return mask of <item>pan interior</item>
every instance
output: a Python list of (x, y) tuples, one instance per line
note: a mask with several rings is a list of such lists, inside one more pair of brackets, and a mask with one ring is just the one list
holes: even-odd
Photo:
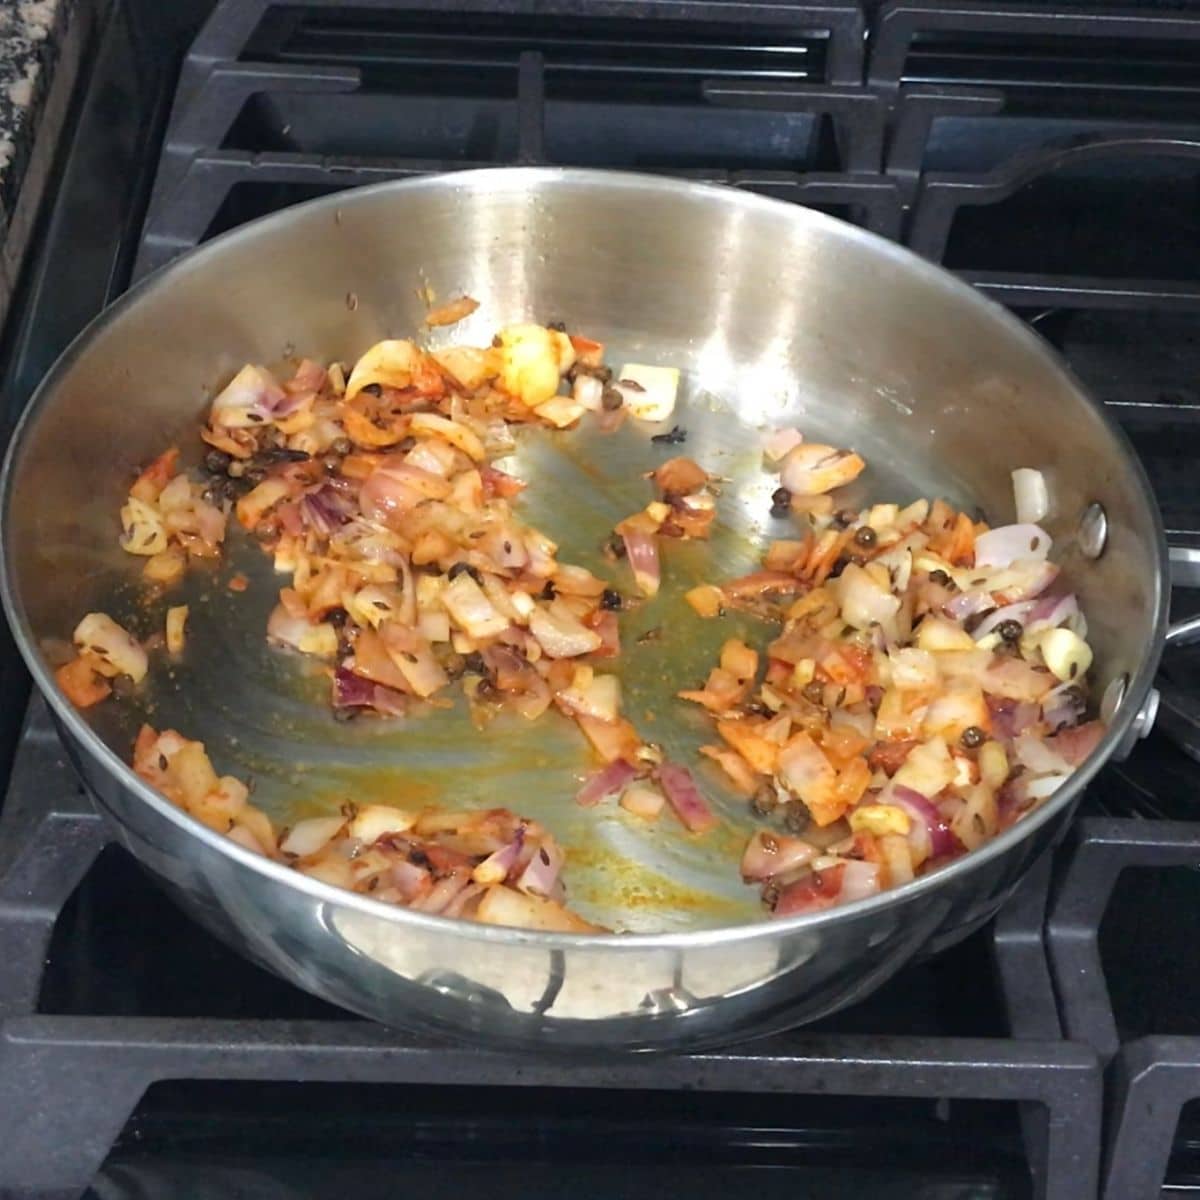
[[(129, 747), (142, 720), (204, 740), (220, 770), (253, 782), (255, 800), (279, 823), (336, 811), (346, 800), (414, 806), (507, 807), (545, 823), (568, 848), (570, 902), (592, 920), (625, 931), (675, 930), (745, 922), (762, 916), (756, 890), (742, 884), (736, 866), (746, 838), (757, 823), (744, 800), (724, 787), (720, 771), (697, 754), (698, 746), (717, 739), (711, 721), (695, 706), (674, 698), (677, 689), (701, 685), (725, 638), (738, 635), (761, 648), (772, 635), (773, 625), (733, 611), (715, 620), (700, 619), (682, 598), (697, 582), (719, 582), (753, 570), (767, 541), (796, 533), (794, 518), (772, 518), (770, 496), (778, 481), (763, 468), (762, 443), (769, 421), (753, 423), (738, 416), (743, 400), (688, 376), (673, 421), (688, 433), (682, 447), (651, 441), (666, 427), (627, 422), (613, 435), (598, 434), (590, 417), (573, 431), (520, 430), (516, 452), (498, 464), (530, 483), (516, 504), (519, 515), (557, 541), (560, 561), (581, 563), (609, 581), (636, 605), (622, 614), (622, 655), (609, 665), (622, 680), (625, 710), (646, 740), (660, 744), (669, 758), (689, 765), (723, 817), (723, 827), (708, 837), (689, 836), (668, 811), (652, 823), (627, 813), (612, 801), (584, 810), (572, 798), (596, 763), (573, 723), (553, 712), (534, 722), (503, 713), (482, 730), (474, 729), (459, 688), (452, 706), (392, 720), (334, 721), (328, 709), (328, 678), (322, 663), (267, 646), (264, 627), (285, 578), (232, 520), (226, 556), (217, 568), (191, 571), (183, 588), (155, 598), (135, 583), (139, 562), (118, 563), (107, 584), (109, 613), (146, 636), (161, 629), (167, 605), (187, 602), (190, 610), (186, 651), (176, 663), (154, 654), (150, 678), (131, 700), (92, 710), (96, 727), (110, 744)], [(687, 453), (720, 477), (719, 518), (709, 543), (664, 540), (664, 583), (658, 597), (638, 603), (628, 566), (606, 560), (601, 549), (616, 522), (644, 506), (654, 493), (644, 474), (676, 453)], [(889, 499), (906, 502), (923, 491), (913, 479), (893, 476), (882, 458), (843, 497), (850, 503)], [(245, 593), (226, 586), (236, 573), (250, 580)], [(616, 346), (609, 359), (619, 365), (635, 352)], [(639, 361), (658, 361), (645, 346), (636, 348)]]

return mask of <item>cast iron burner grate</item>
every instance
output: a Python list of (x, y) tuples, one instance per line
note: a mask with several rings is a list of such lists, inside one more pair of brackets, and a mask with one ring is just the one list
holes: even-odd
[[(1191, 234), (1200, 133), (1193, 113), (1200, 19), (1184, 5), (1137, 11), (1044, 4), (868, 4), (765, 4), (742, 0), (361, 0), (357, 5), (220, 3), (174, 79), (158, 6), (130, 0), (112, 9), (60, 168), (59, 190), (7, 344), (8, 425), (69, 337), (129, 282), (218, 232), (297, 200), (383, 179), (494, 164), (601, 165), (670, 172), (814, 204), (923, 249), (1037, 320), (1126, 425), (1151, 474), (1175, 541), (1200, 548), (1200, 504), (1191, 485), (1200, 265), (1157, 244), (1096, 258), (1106, 235), (1081, 197), (1098, 184), (1150, 226)], [(0, 1155), (0, 1194), (17, 1198), (78, 1196), (115, 1144), (129, 1152), (156, 1132), (178, 1147), (196, 1111), (212, 1115), (244, 1102), (251, 1123), (279, 1098), (299, 1138), (315, 1096), (354, 1106), (417, 1082), (429, 1117), (416, 1142), (483, 1145), (496, 1111), (524, 1115), (561, 1146), (578, 1146), (581, 1129), (603, 1128), (643, 1181), (654, 1179), (625, 1123), (596, 1125), (604, 1111), (651, 1122), (669, 1094), (724, 1155), (769, 1145), (794, 1161), (818, 1146), (751, 1113), (758, 1094), (862, 1105), (846, 1126), (875, 1121), (874, 1141), (823, 1131), (819, 1142), (849, 1168), (880, 1144), (903, 1096), (937, 1114), (973, 1112), (966, 1125), (911, 1126), (920, 1155), (955, 1155), (956, 1139), (983, 1146), (1020, 1112), (1016, 1190), (947, 1191), (947, 1195), (1023, 1195), (1021, 1176), (1049, 1200), (1096, 1195), (1103, 1060), (1114, 1056), (1107, 1196), (1148, 1195), (1166, 1167), (1171, 1115), (1198, 1090), (1191, 1026), (1130, 1031), (1117, 1017), (1125, 978), (1105, 992), (1095, 956), (1108, 926), (1092, 878), (1122, 864), (1200, 860), (1200, 826), (1150, 820), (1083, 824), (1056, 864), (1032, 876), (991, 928), (932, 962), (911, 967), (862, 1004), (801, 1032), (708, 1054), (566, 1063), (436, 1045), (352, 1018), (239, 960), (165, 905), (107, 834), (70, 774), (43, 704), (33, 704), (0, 820), (0, 1085), (11, 1119)], [(1156, 743), (1101, 777), (1094, 804), (1190, 818), (1196, 767)], [(462, 1109), (493, 1104), (475, 1123), (438, 1125), (436, 1111)], [(9, 646), (0, 660), (9, 698), (25, 687)], [(175, 965), (161, 986), (144, 965), (163, 957)], [(104, 1195), (122, 1194), (118, 1167), (105, 1178)], [(631, 118), (642, 139), (614, 140)], [(228, 985), (206, 997), (205, 977)]]
[[(120, 920), (139, 923), (136, 946), (166, 980), (172, 980), (171, 949), (156, 937), (158, 918), (144, 914), (157, 897), (122, 852), (116, 869), (127, 875), (107, 908), (85, 917), (74, 911), (72, 936), (55, 939), (55, 929), (106, 844), (106, 831), (67, 765), (44, 703), (33, 704), (0, 825), (0, 962), (0, 1089), (8, 1119), (0, 1154), (0, 1195), (46, 1199), (79, 1195), (92, 1179), (148, 1088), (167, 1080), (285, 1081), (672, 1092), (922, 1098), (940, 1103), (991, 1099), (1018, 1106), (1038, 1195), (1056, 1199), (1094, 1195), (1101, 1091), (1099, 1063), (1090, 1048), (1062, 1039), (1042, 941), (1049, 862), (1031, 874), (989, 933), (992, 974), (984, 934), (932, 963), (911, 968), (863, 1004), (805, 1030), (721, 1050), (694, 1054), (563, 1059), (483, 1051), (392, 1031), (339, 1012), (260, 974), (174, 914), (164, 929), (186, 940), (187, 952), (215, 955), (207, 986), (222, 993), (210, 1002), (194, 1000), (199, 980), (178, 979), (176, 999), (155, 1001), (160, 1012), (187, 994), (198, 1007), (185, 1015), (125, 1014), (106, 988), (83, 993), (100, 1011), (80, 1011), (68, 980), (82, 965), (93, 980), (112, 944), (84, 926)], [(247, 1017), (244, 989), (277, 988), (276, 1006), (303, 1011), (304, 1017)], [(983, 1018), (974, 1036), (944, 1033), (948, 1023), (928, 1010), (948, 993), (966, 1027)], [(81, 936), (96, 961), (59, 963), (82, 954)]]

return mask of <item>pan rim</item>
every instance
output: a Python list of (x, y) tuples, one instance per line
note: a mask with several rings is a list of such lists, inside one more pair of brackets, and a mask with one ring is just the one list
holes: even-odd
[[(716, 947), (856, 921), (917, 900), (942, 886), (986, 867), (1075, 802), (1090, 781), (1124, 743), (1157, 671), (1167, 623), (1169, 562), (1161, 514), (1144, 469), (1120, 427), (1047, 343), (1004, 307), (957, 277), (897, 243), (811, 208), (729, 187), (642, 173), (585, 168), (498, 167), (391, 180), (302, 202), (249, 222), (204, 243), (140, 280), (88, 323), (61, 354), (37, 386), (13, 430), (0, 475), (0, 599), (17, 647), (38, 689), (78, 753), (88, 755), (121, 786), (177, 828), (281, 886), (295, 888), (313, 899), (397, 925), (486, 941), (549, 948), (601, 948), (627, 952)], [(248, 850), (195, 820), (143, 781), (100, 737), (62, 693), (37, 646), (18, 592), (7, 531), (15, 473), (24, 445), (58, 383), (81, 355), (127, 312), (184, 273), (272, 229), (321, 211), (353, 208), (388, 193), (406, 194), (447, 188), (530, 190), (535, 185), (544, 192), (547, 188), (598, 185), (630, 191), (676, 192), (681, 200), (699, 197), (752, 214), (759, 211), (782, 215), (868, 247), (912, 273), (953, 289), (966, 302), (988, 312), (1091, 406), (1135, 477), (1139, 501), (1149, 515), (1155, 535), (1154, 616), (1151, 645), (1128, 684), (1118, 715), (1095, 750), (1047, 803), (984, 845), (936, 871), (870, 897), (824, 911), (781, 919), (675, 932), (570, 934), (512, 928), (418, 913), (327, 884)]]

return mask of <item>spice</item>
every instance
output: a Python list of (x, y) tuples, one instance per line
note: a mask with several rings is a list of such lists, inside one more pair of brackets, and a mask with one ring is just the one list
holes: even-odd
[(613, 588), (605, 588), (602, 594), (600, 603), (602, 608), (606, 610), (619, 610), (623, 607), (623, 602), (621, 594)]
[(678, 425), (675, 425), (669, 432), (660, 434), (653, 435), (650, 439), (652, 443), (670, 445), (683, 444), (687, 439), (687, 431)]
[(975, 749), (982, 745), (986, 738), (985, 732), (977, 726), (970, 726), (963, 730), (960, 739), (962, 746), (966, 749)]
[(791, 494), (787, 488), (781, 486), (774, 491), (771, 498), (772, 505), (771, 510), (772, 516), (779, 517), (786, 516), (790, 510)]
[(1010, 618), (998, 623), (996, 631), (1002, 640), (1009, 643), (1014, 643), (1019, 641), (1023, 633), (1023, 626), (1019, 621)]
[(862, 525), (854, 534), (854, 542), (861, 547), (868, 548), (872, 547), (876, 544), (877, 538), (876, 531), (869, 525)]

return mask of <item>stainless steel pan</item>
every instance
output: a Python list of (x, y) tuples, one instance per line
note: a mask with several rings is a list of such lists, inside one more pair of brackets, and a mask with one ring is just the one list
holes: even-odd
[[(985, 921), (1064, 826), (1090, 776), (1132, 736), (1157, 663), (1165, 629), (1164, 538), (1145, 478), (1120, 434), (1037, 336), (979, 294), (896, 246), (814, 212), (728, 190), (636, 175), (525, 169), (460, 174), (368, 188), (289, 209), (217, 240), (167, 267), (112, 307), (77, 340), (44, 381), (16, 434), (3, 478), (4, 602), (19, 643), (80, 774), (126, 845), (198, 919), (246, 954), (313, 992), (385, 1022), (538, 1047), (694, 1047), (812, 1019), (863, 996), (918, 953), (937, 950)], [(117, 514), (133, 470), (174, 439), (190, 447), (208, 395), (245, 361), (276, 361), (293, 352), (350, 360), (378, 338), (417, 330), (428, 291), (479, 298), (480, 310), (443, 340), (485, 340), (506, 321), (560, 319), (609, 343), (611, 361), (653, 361), (683, 368), (688, 453), (728, 478), (713, 546), (672, 548), (667, 595), (632, 618), (623, 665), (630, 714), (686, 762), (707, 730), (670, 697), (680, 680), (701, 679), (723, 632), (692, 619), (672, 597), (698, 577), (723, 578), (748, 568), (764, 538), (779, 535), (758, 453), (762, 428), (791, 421), (822, 441), (857, 447), (871, 466), (848, 501), (937, 495), (979, 506), (997, 523), (1011, 519), (1010, 470), (1029, 465), (1046, 473), (1054, 505), (1047, 525), (1089, 620), (1098, 694), (1106, 692), (1113, 720), (1100, 750), (1047, 805), (983, 849), (913, 884), (846, 908), (780, 922), (765, 922), (737, 878), (736, 856), (751, 819), (743, 803), (714, 791), (730, 832), (695, 847), (667, 821), (652, 829), (571, 802), (587, 759), (566, 723), (498, 724), (477, 737), (459, 712), (395, 723), (335, 724), (320, 703), (321, 682), (265, 645), (262, 629), (278, 583), (256, 549), (242, 548), (213, 576), (192, 576), (189, 653), (180, 668), (155, 674), (136, 701), (77, 713), (57, 690), (42, 651), (92, 606), (152, 625), (160, 616), (137, 605), (128, 560), (117, 548)], [(499, 929), (411, 914), (294, 874), (202, 828), (136, 779), (125, 764), (141, 717), (204, 739), (223, 770), (255, 778), (256, 801), (281, 814), (354, 798), (504, 804), (547, 821), (571, 849), (572, 903), (634, 932), (588, 938)], [(532, 482), (526, 513), (561, 543), (563, 558), (595, 565), (611, 523), (645, 503), (640, 473), (663, 454), (629, 427), (608, 441), (584, 431), (530, 443), (518, 467)], [(251, 575), (251, 590), (237, 598), (223, 584), (234, 568)]]

